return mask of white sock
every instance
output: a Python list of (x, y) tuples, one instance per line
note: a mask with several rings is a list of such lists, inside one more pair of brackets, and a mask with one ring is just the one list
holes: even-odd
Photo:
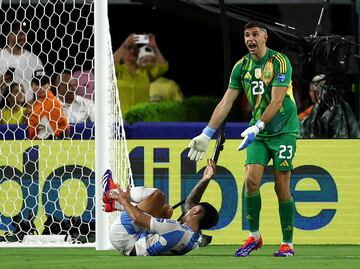
[(293, 243), (283, 242), (280, 244), (284, 245), (282, 244), (287, 244), (289, 247), (293, 249)]
[(257, 240), (261, 239), (260, 238), (260, 232), (258, 231), (254, 231), (256, 232), (250, 232), (249, 236), (251, 236), (255, 238)]
[(151, 195), (152, 194), (158, 189), (156, 188), (149, 188), (142, 186), (138, 186), (140, 187), (134, 187), (130, 188), (130, 196), (131, 202), (139, 203), (140, 202)]

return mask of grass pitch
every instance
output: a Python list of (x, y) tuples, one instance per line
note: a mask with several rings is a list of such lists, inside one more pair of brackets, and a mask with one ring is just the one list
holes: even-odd
[(241, 258), (233, 256), (235, 249), (239, 246), (224, 245), (226, 246), (211, 246), (193, 251), (184, 256), (139, 257), (127, 257), (121, 256), (115, 251), (98, 251), (88, 248), (0, 248), (0, 268), (8, 269), (33, 268), (39, 269), (44, 268), (62, 268), (66, 269), (91, 268), (142, 269), (205, 269), (258, 268), (265, 269), (270, 268), (283, 269), (309, 269), (316, 268), (337, 269), (342, 268), (351, 269), (360, 268), (360, 245), (297, 245), (295, 249), (296, 253), (296, 257), (280, 258), (276, 258), (272, 257), (272, 253), (276, 250), (277, 246), (264, 246), (261, 250), (255, 251), (249, 257)]

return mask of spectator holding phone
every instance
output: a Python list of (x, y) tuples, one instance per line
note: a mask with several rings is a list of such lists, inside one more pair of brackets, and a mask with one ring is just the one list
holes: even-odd
[[(149, 101), (150, 83), (159, 77), (165, 74), (168, 69), (168, 63), (162, 54), (157, 45), (155, 37), (153, 34), (143, 35), (130, 34), (119, 48), (114, 52), (114, 60), (120, 99), (122, 113), (124, 114), (134, 105), (140, 103)], [(139, 50), (138, 46), (146, 44), (153, 50), (155, 57), (155, 64), (148, 68), (143, 68), (139, 66), (137, 62)]]

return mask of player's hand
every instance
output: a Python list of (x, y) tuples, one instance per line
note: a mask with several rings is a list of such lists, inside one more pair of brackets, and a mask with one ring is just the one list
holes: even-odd
[(157, 44), (156, 42), (155, 35), (150, 33), (148, 34), (149, 38), (149, 43), (148, 45), (152, 48), (157, 48)]
[(129, 201), (130, 197), (130, 189), (129, 185), (126, 189), (122, 189), (119, 184), (116, 189), (112, 189), (109, 193), (109, 197), (116, 200), (122, 204), (126, 201)]
[(136, 35), (137, 34), (133, 33), (129, 35), (123, 43), (122, 46), (127, 49), (127, 48), (135, 45), (136, 43), (134, 42), (138, 41), (136, 39)]
[(203, 175), (203, 179), (208, 180), (210, 180), (212, 177), (216, 172), (216, 164), (214, 160), (212, 159), (207, 159), (207, 166), (204, 171)]
[(238, 148), (238, 150), (243, 150), (255, 140), (256, 136), (260, 131), (264, 129), (265, 125), (264, 122), (263, 122), (259, 120), (256, 124), (247, 128), (246, 130), (241, 133), (241, 137), (243, 137), (244, 138), (242, 142)]
[(190, 160), (194, 160), (197, 161), (202, 159), (203, 158), (203, 154), (207, 151), (210, 141), (210, 137), (204, 133), (201, 133), (200, 135), (192, 139), (188, 147), (190, 150), (188, 154), (188, 158), (189, 156)]

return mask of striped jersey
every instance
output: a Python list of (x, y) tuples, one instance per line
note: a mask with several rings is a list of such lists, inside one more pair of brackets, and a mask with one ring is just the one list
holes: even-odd
[(252, 108), (252, 118), (249, 125), (254, 125), (261, 117), (271, 100), (272, 87), (287, 87), (288, 89), (282, 105), (278, 112), (274, 116), (271, 121), (266, 124), (265, 128), (257, 135), (257, 139), (262, 139), (282, 134), (288, 134), (297, 136), (299, 132), (299, 124), (297, 116), (297, 110), (292, 90), (292, 68), (287, 56), (271, 49), (267, 48), (267, 51), (264, 57), (258, 61), (255, 61), (250, 52), (237, 62), (233, 68), (229, 84), (229, 88), (240, 91), (244, 91)]
[(150, 230), (145, 230), (134, 224), (133, 222), (126, 212), (123, 212), (120, 217), (121, 224), (124, 226), (129, 234), (136, 234), (135, 248), (137, 256), (146, 256), (169, 255), (183, 255), (190, 251), (198, 246), (198, 240), (200, 236), (200, 233), (195, 232), (188, 226), (177, 221), (167, 219), (151, 217)]

